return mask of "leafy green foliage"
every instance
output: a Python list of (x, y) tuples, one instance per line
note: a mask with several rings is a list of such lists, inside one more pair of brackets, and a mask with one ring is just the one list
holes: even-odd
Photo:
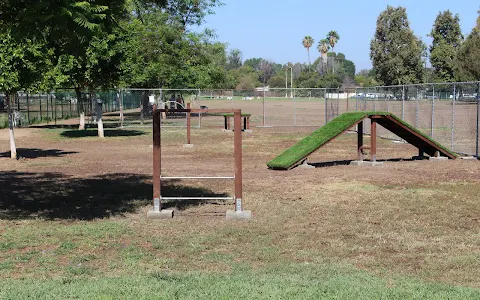
[(463, 36), (461, 30), (459, 22), (459, 16), (457, 15), (453, 16), (451, 12), (448, 10), (439, 13), (436, 19), (431, 32), (430, 36), (434, 39), (430, 48), (430, 60), (436, 76), (441, 82), (452, 82), (455, 78), (455, 61), (458, 50), (463, 40)]
[(457, 60), (457, 78), (463, 81), (476, 80), (480, 80), (480, 15), (478, 16), (476, 25), (460, 48), (458, 53)]
[(421, 55), (422, 55), (423, 43), (414, 34), (410, 27), (405, 8), (401, 7), (395, 8), (389, 5), (386, 10), (381, 13), (377, 20), (376, 32), (370, 46), (370, 56), (378, 79), (388, 85), (415, 83), (422, 81), (423, 69)]
[(14, 39), (8, 30), (7, 32), (0, 34), (0, 90), (8, 94), (12, 94), (22, 89), (27, 90), (31, 88), (41, 88), (43, 74), (51, 64), (50, 58), (51, 52), (46, 49), (44, 44), (37, 43), (29, 39), (24, 39), (20, 41)]

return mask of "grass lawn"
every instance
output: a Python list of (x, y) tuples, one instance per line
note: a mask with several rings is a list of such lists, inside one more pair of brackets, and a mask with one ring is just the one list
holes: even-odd
[[(61, 223), (46, 221), (26, 221), (2, 230), (3, 240), (0, 244), (2, 259), (0, 266), (0, 299), (7, 299), (164, 299), (479, 299), (480, 291), (446, 284), (433, 283), (398, 275), (377, 276), (357, 269), (350, 265), (331, 261), (312, 251), (295, 253), (292, 260), (282, 253), (290, 250), (291, 244), (279, 245), (261, 233), (260, 228), (253, 229), (249, 226), (225, 223), (215, 232), (196, 235), (192, 233), (163, 237), (154, 232), (150, 235), (127, 219)], [(161, 230), (167, 226), (175, 226), (175, 222), (168, 224), (150, 224), (150, 230)]]

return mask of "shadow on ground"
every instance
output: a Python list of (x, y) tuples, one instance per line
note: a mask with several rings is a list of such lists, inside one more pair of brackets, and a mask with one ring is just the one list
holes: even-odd
[[(79, 153), (78, 152), (74, 151), (65, 151), (57, 149), (47, 149), (47, 150), (35, 148), (17, 148), (17, 156), (19, 159), (22, 158), (33, 159), (41, 157), (62, 157), (66, 155)], [(10, 158), (11, 154), (10, 155), (10, 151), (6, 152), (0, 152), (0, 157), (6, 157)]]
[[(72, 219), (89, 220), (121, 215), (126, 213), (135, 212), (141, 207), (152, 204), (152, 189), (151, 177), (144, 175), (116, 173), (86, 178), (76, 178), (58, 173), (24, 173), (12, 171), (0, 172), (0, 219), (31, 219), (35, 218), (50, 219)], [(191, 187), (180, 185), (176, 182), (172, 182), (162, 187), (162, 196), (167, 197), (228, 197), (224, 194), (218, 194), (206, 189)], [(189, 201), (184, 200), (165, 203), (164, 208), (170, 208), (174, 207), (178, 210), (184, 210), (190, 207), (203, 205), (212, 201)]]
[[(345, 165), (350, 165), (350, 163), (354, 160), (340, 160), (336, 161), (318, 162), (308, 162), (308, 164), (317, 168), (329, 167)], [(418, 160), (420, 159), (406, 158), (391, 158), (389, 159), (377, 159), (377, 162), (409, 162)], [(364, 160), (368, 162), (370, 160)], [(424, 158), (427, 159), (429, 158)]]
[[(107, 129), (105, 130), (104, 131), (104, 136), (107, 137), (122, 137), (137, 136), (144, 135), (147, 133), (146, 132), (135, 130), (125, 130), (121, 129), (115, 130)], [(98, 136), (98, 134), (97, 130), (68, 130), (61, 133), (61, 137), (72, 138), (94, 137)]]
[[(58, 125), (52, 124), (45, 124), (41, 125), (31, 125), (27, 127), (29, 128), (50, 129), (65, 129), (78, 130), (79, 126), (78, 124), (56, 124)], [(104, 122), (104, 128), (118, 128), (119, 126), (118, 122), (116, 123), (111, 123), (105, 124)], [(96, 129), (98, 125), (92, 124), (85, 124), (85, 128), (87, 129), (91, 128), (92, 129)]]

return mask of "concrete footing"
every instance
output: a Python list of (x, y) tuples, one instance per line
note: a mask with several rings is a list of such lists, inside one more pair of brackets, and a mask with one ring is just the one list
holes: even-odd
[(226, 215), (226, 219), (235, 220), (247, 220), (252, 218), (252, 214), (251, 211), (247, 210), (239, 211), (231, 210), (227, 210)]
[(194, 145), (192, 144), (183, 144), (183, 148), (185, 149), (189, 149), (194, 147)]
[(459, 158), (466, 160), (478, 160), (478, 158), (473, 156), (462, 156)]
[(309, 164), (305, 162), (303, 163), (299, 165), (298, 164), (298, 168), (309, 169), (315, 169), (315, 166)]
[[(235, 131), (233, 130), (232, 130), (222, 129), (223, 133), (224, 132), (230, 133)], [(251, 130), (242, 130), (242, 132), (250, 133), (254, 132)]]
[(441, 161), (448, 160), (448, 157), (440, 156), (436, 157), (429, 157), (429, 161)]
[(379, 162), (361, 161), (352, 161), (351, 160), (350, 165), (357, 166), (382, 166), (383, 164), (383, 162)]
[(169, 219), (173, 218), (174, 212), (173, 210), (163, 210), (157, 211), (151, 210), (147, 212), (147, 218), (150, 219)]

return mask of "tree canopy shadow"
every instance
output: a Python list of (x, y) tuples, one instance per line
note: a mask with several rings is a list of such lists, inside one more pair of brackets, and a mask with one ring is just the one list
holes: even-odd
[[(122, 137), (137, 136), (144, 135), (147, 133), (145, 132), (136, 130), (114, 129), (116, 130), (109, 129), (105, 129), (104, 132), (105, 137)], [(63, 131), (61, 134), (62, 137), (71, 138), (75, 138), (94, 137), (98, 136), (98, 132), (95, 130), (66, 130), (68, 131)]]
[[(87, 178), (77, 178), (58, 173), (25, 173), (13, 171), (0, 172), (0, 219), (33, 219), (38, 218), (51, 220), (60, 219), (71, 219), (90, 220), (115, 216), (137, 211), (141, 207), (152, 204), (152, 177), (144, 175), (119, 173), (95, 176)], [(210, 190), (180, 185), (176, 182), (172, 182), (162, 187), (162, 196), (167, 197), (199, 197), (203, 196), (218, 197), (226, 197), (226, 194), (216, 194)], [(179, 210), (183, 210), (193, 206), (203, 205), (211, 201), (182, 201), (170, 201), (164, 204), (164, 208), (173, 207)]]
[[(48, 129), (65, 129), (78, 130), (79, 126), (79, 124), (44, 124), (42, 125), (32, 125), (28, 126), (29, 128)], [(107, 125), (104, 121), (104, 128), (118, 128), (118, 121), (117, 124), (111, 123), (107, 123)], [(98, 125), (92, 124), (85, 124), (85, 128), (87, 129), (91, 128), (92, 129), (96, 129)]]
[[(65, 151), (57, 149), (49, 149), (27, 148), (17, 148), (17, 157), (22, 158), (33, 159), (41, 157), (61, 157), (66, 155), (79, 153), (80, 152), (72, 151)], [(8, 152), (0, 152), (0, 157), (10, 157), (10, 151), (6, 151)]]

